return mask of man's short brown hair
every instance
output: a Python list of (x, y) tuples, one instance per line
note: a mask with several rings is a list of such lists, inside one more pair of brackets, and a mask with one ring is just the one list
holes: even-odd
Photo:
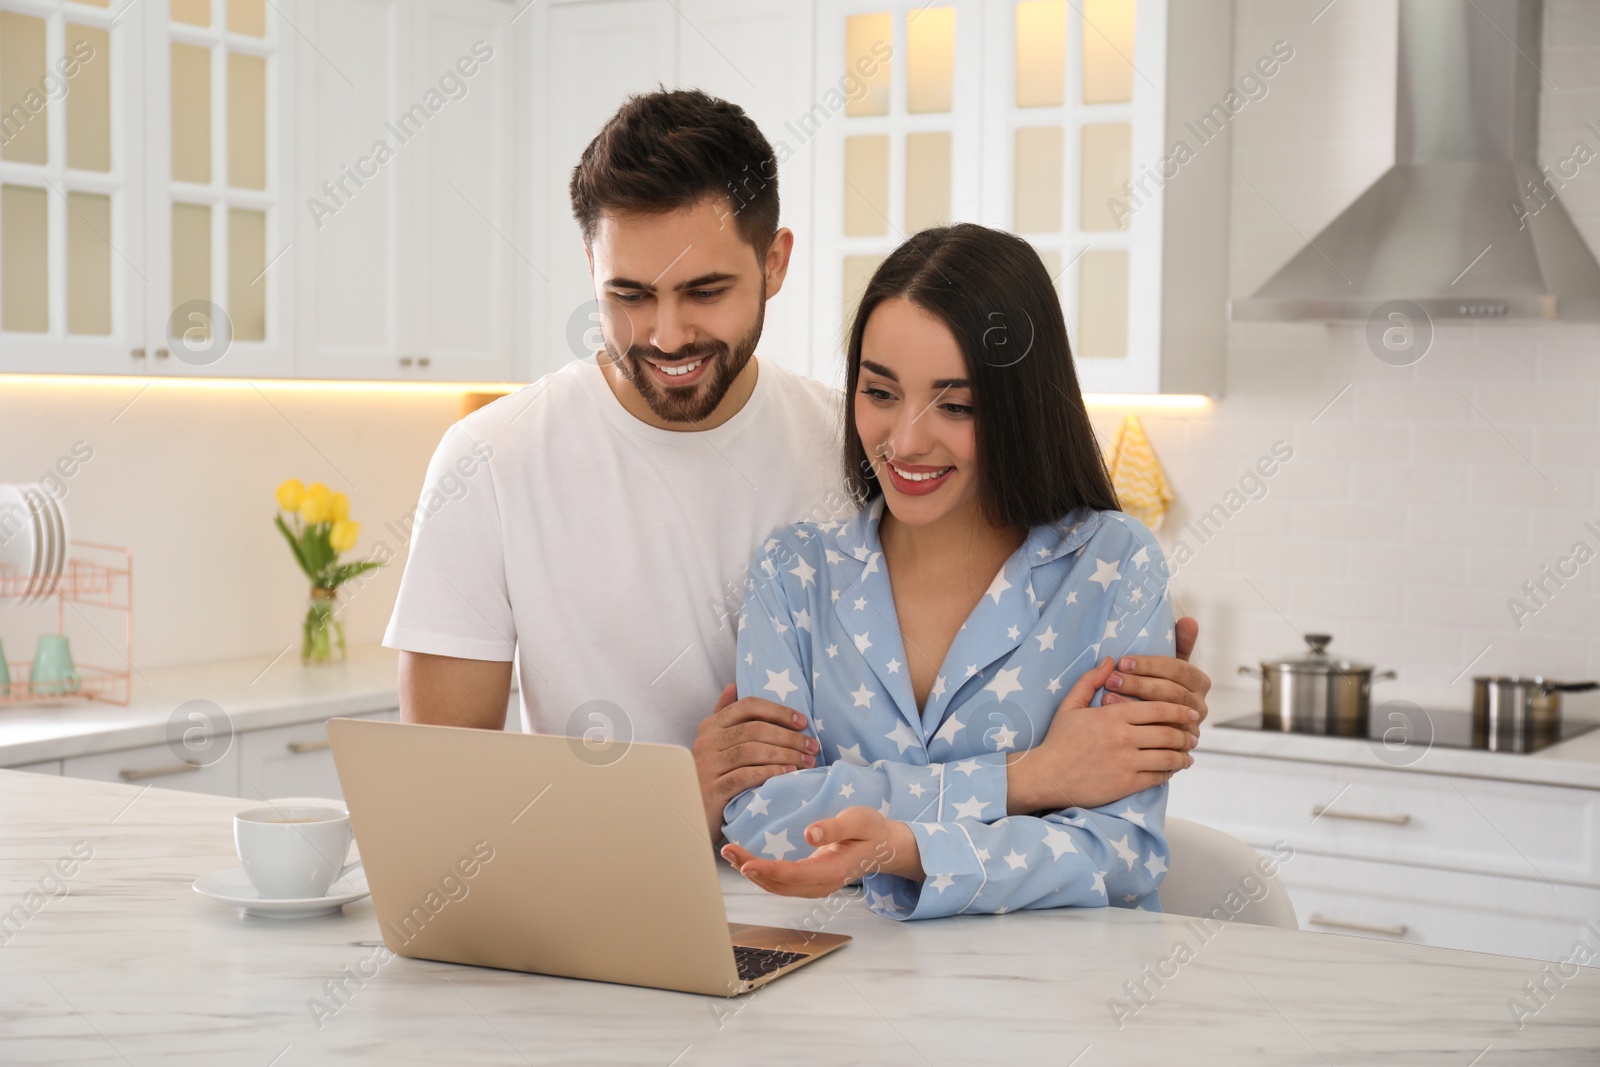
[(609, 212), (656, 214), (686, 208), (708, 197), (721, 197), (740, 236), (764, 258), (778, 229), (779, 213), (777, 162), (769, 142), (741, 107), (697, 90), (663, 90), (629, 98), (583, 152), (569, 185), (573, 213), (587, 243), (591, 243), (600, 215)]

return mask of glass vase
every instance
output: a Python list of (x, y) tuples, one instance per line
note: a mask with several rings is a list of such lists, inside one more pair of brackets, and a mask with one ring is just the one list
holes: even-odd
[(303, 664), (326, 664), (343, 661), (347, 651), (342, 623), (337, 617), (337, 590), (312, 587), (303, 626), (301, 658)]

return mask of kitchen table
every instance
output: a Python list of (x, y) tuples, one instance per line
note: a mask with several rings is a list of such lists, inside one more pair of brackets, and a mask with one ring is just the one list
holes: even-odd
[[(722, 883), (734, 921), (819, 926), (856, 938), (839, 952), (747, 996), (729, 1000), (383, 956), (370, 899), (333, 916), (288, 922), (248, 918), (191, 891), (194, 878), (235, 864), (230, 817), (245, 801), (141, 787), (0, 772), (0, 1063), (290, 1066), (309, 1063), (526, 1064), (990, 1064), (1437, 1064), (1452, 1067), (1600, 1063), (1600, 968), (1550, 980), (1548, 966), (1521, 959), (1239, 924), (1204, 926), (1186, 917), (1115, 909), (1039, 911), (900, 924), (871, 914), (853, 891), (819, 903), (765, 895), (724, 867)], [(1534, 1010), (1515, 1021), (1509, 1005), (1519, 999)]]

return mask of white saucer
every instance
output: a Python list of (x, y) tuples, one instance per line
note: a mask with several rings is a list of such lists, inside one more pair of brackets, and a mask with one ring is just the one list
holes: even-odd
[(263, 918), (286, 919), (308, 918), (338, 912), (343, 906), (369, 896), (364, 871), (359, 868), (331, 886), (326, 896), (317, 898), (287, 899), (262, 898), (242, 868), (233, 868), (204, 876), (192, 883), (195, 891), (214, 900), (242, 908), (246, 915)]

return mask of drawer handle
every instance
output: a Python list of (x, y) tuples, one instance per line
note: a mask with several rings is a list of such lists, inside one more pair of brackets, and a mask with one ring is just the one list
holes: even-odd
[(119, 770), (119, 777), (126, 782), (133, 782), (191, 772), (201, 770), (203, 765), (190, 763), (181, 763), (173, 766), (144, 770)]
[(289, 752), (293, 754), (301, 754), (329, 749), (331, 745), (330, 741), (325, 740), (321, 741), (301, 742), (289, 742), (286, 746)]
[(1314, 805), (1311, 810), (1313, 818), (1325, 816), (1332, 818), (1381, 823), (1402, 826), (1409, 824), (1412, 816), (1406, 815), (1386, 815), (1336, 811), (1323, 805)]
[(1313, 925), (1375, 934), (1387, 937), (1398, 938), (1404, 937), (1410, 929), (1404, 924), (1387, 926), (1366, 924), (1329, 919), (1313, 914), (1307, 920), (1308, 924)]

